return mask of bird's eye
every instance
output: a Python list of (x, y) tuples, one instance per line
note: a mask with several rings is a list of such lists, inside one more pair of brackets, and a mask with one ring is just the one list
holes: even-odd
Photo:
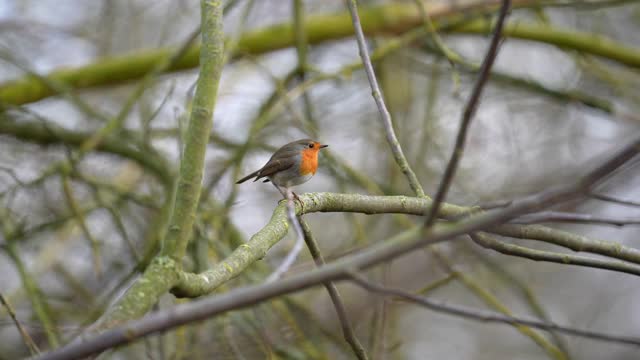
[(307, 146), (310, 148), (314, 148), (314, 143), (311, 143)]

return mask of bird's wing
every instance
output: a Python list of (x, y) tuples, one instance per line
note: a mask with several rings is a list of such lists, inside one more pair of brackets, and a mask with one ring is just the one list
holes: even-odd
[(255, 177), (254, 182), (262, 178), (270, 176), (280, 171), (286, 170), (295, 164), (295, 158), (299, 153), (299, 152), (287, 144), (275, 152), (266, 164), (260, 169), (244, 177), (236, 182), (238, 184), (242, 183), (250, 179)]
[(294, 166), (295, 162), (294, 158), (290, 157), (284, 157), (282, 158), (272, 158), (263, 168), (259, 170), (256, 177), (253, 181), (256, 181), (262, 178), (271, 176), (278, 172), (286, 170)]

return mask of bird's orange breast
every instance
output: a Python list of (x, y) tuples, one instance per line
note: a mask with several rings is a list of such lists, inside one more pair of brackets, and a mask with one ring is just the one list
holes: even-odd
[(300, 174), (303, 175), (315, 174), (318, 166), (318, 149), (305, 149), (300, 152), (302, 157), (300, 165)]

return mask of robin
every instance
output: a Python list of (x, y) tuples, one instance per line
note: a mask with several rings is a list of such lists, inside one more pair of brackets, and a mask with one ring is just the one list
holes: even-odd
[(301, 184), (311, 179), (316, 172), (318, 165), (318, 154), (321, 149), (329, 146), (310, 139), (303, 139), (286, 144), (276, 151), (265, 165), (261, 168), (237, 181), (236, 184), (240, 184), (252, 178), (256, 181), (263, 178), (265, 183), (271, 181), (284, 197), (288, 198), (287, 194), (290, 190), (294, 198), (299, 199), (297, 195), (291, 191), (291, 187)]

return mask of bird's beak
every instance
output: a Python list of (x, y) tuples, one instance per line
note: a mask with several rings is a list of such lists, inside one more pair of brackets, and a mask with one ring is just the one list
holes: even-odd
[(320, 148), (325, 148), (329, 146), (329, 145), (324, 144), (326, 145), (321, 145)]

